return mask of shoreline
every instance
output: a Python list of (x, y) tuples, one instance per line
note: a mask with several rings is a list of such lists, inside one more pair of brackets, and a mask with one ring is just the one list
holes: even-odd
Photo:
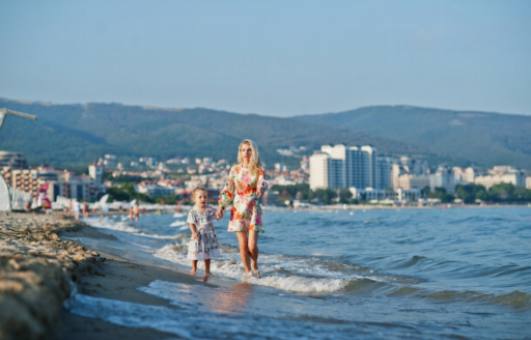
[(157, 339), (176, 336), (151, 329), (133, 328), (120, 326), (102, 320), (87, 318), (70, 313), (64, 305), (76, 292), (94, 296), (141, 303), (163, 305), (166, 301), (141, 292), (137, 288), (161, 277), (171, 281), (194, 283), (194, 279), (185, 274), (172, 270), (132, 263), (114, 256), (89, 249), (78, 242), (66, 239), (68, 234), (97, 238), (109, 237), (98, 230), (61, 213), (42, 214), (28, 213), (0, 213), (0, 338), (5, 340), (26, 339), (112, 339), (123, 337), (130, 339)]
[[(102, 253), (108, 259), (99, 265), (101, 272), (96, 275), (85, 275), (77, 285), (77, 293), (94, 297), (157, 306), (169, 306), (169, 301), (148, 294), (138, 290), (139, 287), (146, 286), (151, 282), (157, 280), (163, 280), (173, 282), (183, 282), (189, 284), (199, 283), (186, 274), (162, 268), (134, 263), (117, 257)], [(126, 339), (139, 340), (146, 339), (179, 338), (174, 334), (164, 332), (150, 328), (127, 327), (99, 319), (81, 316), (71, 312), (67, 308), (63, 308), (60, 322), (57, 327), (53, 338), (57, 340), (80, 339), (114, 339), (122, 337)]]
[(52, 334), (59, 319), (63, 302), (72, 293), (72, 284), (84, 275), (98, 273), (97, 264), (105, 260), (99, 254), (75, 242), (61, 239), (59, 233), (65, 230), (78, 230), (83, 224), (56, 213), (48, 214), (20, 213), (1, 213), (0, 218), (0, 337), (4, 339), (31, 339), (42, 338)]

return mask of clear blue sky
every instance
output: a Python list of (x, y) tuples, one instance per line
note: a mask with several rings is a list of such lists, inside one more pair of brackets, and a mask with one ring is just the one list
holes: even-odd
[(95, 101), (173, 107), (206, 107), (239, 112), (281, 116), (338, 111), (379, 104), (404, 104), (455, 109), (466, 109), (531, 114), (531, 1), (467, 1), (457, 0), (435, 1), (275, 1), (271, 0), (257, 1), (125, 1), (32, 1), (2, 0), (0, 4), (0, 97), (66, 103)]

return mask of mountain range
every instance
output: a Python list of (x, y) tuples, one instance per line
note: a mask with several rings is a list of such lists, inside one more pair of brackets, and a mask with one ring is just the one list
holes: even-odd
[(311, 150), (317, 149), (323, 144), (343, 143), (352, 145), (371, 144), (382, 154), (393, 156), (406, 155), (425, 158), (434, 164), (444, 162), (448, 164), (486, 166), (509, 164), (520, 168), (531, 169), (531, 116), (469, 111), (460, 111), (409, 106), (370, 106), (349, 111), (282, 118), (253, 114), (243, 114), (203, 108), (172, 109), (111, 103), (57, 104), (22, 101), (0, 98), (0, 107), (38, 115), (38, 120), (34, 122), (8, 116), (0, 132), (0, 149), (24, 153), (31, 165), (44, 163), (59, 166), (73, 166), (86, 164), (108, 153), (126, 157), (153, 156), (159, 159), (166, 159), (178, 156), (204, 156), (234, 160), (238, 143), (244, 138), (251, 138), (260, 145), (261, 157), (268, 163), (284, 159), (276, 149), (292, 146), (304, 146)]

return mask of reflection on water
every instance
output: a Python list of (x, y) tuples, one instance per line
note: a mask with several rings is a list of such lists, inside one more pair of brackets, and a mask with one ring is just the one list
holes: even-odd
[(251, 284), (243, 282), (241, 282), (231, 286), (229, 289), (218, 289), (214, 295), (206, 304), (211, 311), (219, 313), (226, 313), (226, 314), (242, 312), (245, 308), (253, 288)]

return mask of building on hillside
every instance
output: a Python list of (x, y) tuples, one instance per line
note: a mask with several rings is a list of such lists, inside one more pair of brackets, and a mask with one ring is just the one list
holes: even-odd
[(28, 168), (28, 165), (26, 160), (24, 156), (20, 153), (5, 151), (0, 151), (0, 168), (4, 167), (8, 167), (12, 169), (24, 169)]
[(60, 196), (67, 198), (73, 198), (79, 201), (85, 200), (90, 201), (96, 200), (99, 194), (105, 191), (103, 185), (94, 181), (91, 177), (84, 175), (78, 176), (66, 170), (62, 171), (47, 167), (40, 167), (32, 169), (10, 169), (3, 172), (4, 178), (13, 190), (28, 193), (34, 197), (40, 192), (46, 192), (49, 198), (54, 201)]
[(89, 172), (89, 177), (93, 179), (96, 183), (103, 184), (104, 167), (95, 163), (94, 164), (90, 164), (88, 168)]

